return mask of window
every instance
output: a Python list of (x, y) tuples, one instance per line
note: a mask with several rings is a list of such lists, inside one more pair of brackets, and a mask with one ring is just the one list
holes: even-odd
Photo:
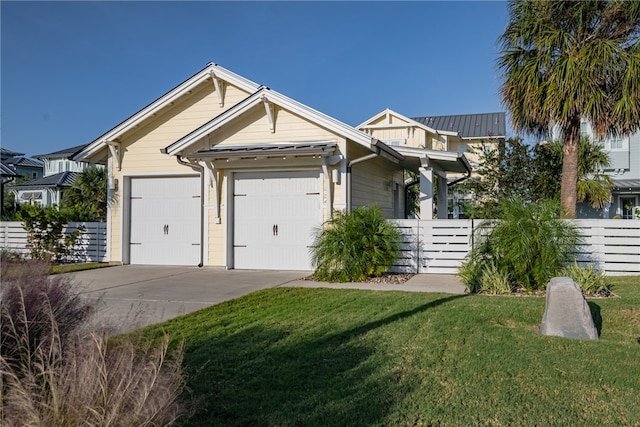
[(405, 140), (403, 139), (391, 139), (386, 141), (386, 144), (390, 146), (400, 146), (405, 144)]
[(609, 149), (614, 150), (619, 150), (624, 148), (624, 142), (622, 138), (620, 137), (613, 137), (609, 139)]
[(587, 122), (581, 122), (580, 127), (581, 136), (588, 136), (589, 134), (589, 127)]
[(37, 172), (32, 172), (32, 179), (37, 179), (38, 176), (36, 175), (38, 175)]

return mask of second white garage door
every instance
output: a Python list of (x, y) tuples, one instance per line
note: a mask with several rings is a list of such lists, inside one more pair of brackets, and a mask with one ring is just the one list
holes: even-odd
[(200, 258), (199, 212), (201, 208), (200, 189), (200, 181), (198, 177), (156, 177), (152, 178), (131, 178), (130, 216), (130, 264), (175, 265), (198, 265)]
[(234, 251), (234, 268), (242, 269), (312, 270), (309, 251), (313, 241), (314, 228), (320, 226), (322, 219), (322, 203), (320, 173), (312, 171), (292, 171), (288, 172), (272, 172), (238, 173), (234, 174)]

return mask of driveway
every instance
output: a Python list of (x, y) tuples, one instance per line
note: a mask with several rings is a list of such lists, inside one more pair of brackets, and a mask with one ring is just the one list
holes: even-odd
[(227, 270), (223, 268), (202, 268), (192, 267), (124, 265), (77, 272), (68, 274), (83, 288), (83, 292), (90, 296), (102, 297), (100, 308), (100, 318), (117, 322), (119, 329), (125, 331), (160, 322), (262, 289), (275, 287), (289, 283), (310, 274), (310, 272), (294, 271)]
[(100, 319), (110, 320), (118, 325), (118, 331), (125, 331), (163, 321), (263, 289), (281, 286), (304, 287), (353, 288), (386, 291), (430, 292), (462, 294), (466, 292), (466, 288), (457, 277), (451, 275), (419, 274), (402, 284), (374, 283), (321, 283), (302, 279), (312, 273), (308, 271), (242, 270), (227, 270), (223, 268), (208, 267), (202, 268), (193, 267), (125, 265), (77, 272), (67, 274), (82, 286), (84, 294), (94, 297), (101, 297), (100, 309)]

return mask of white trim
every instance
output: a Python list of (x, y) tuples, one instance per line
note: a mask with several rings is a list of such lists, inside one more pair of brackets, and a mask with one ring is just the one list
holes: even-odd
[[(425, 125), (403, 115), (387, 108), (381, 112), (357, 126), (358, 129), (374, 129), (397, 128), (405, 128), (403, 127), (411, 128), (418, 127), (431, 133), (438, 135), (459, 136), (458, 132), (442, 130), (438, 130)], [(384, 116), (388, 117), (392, 115), (399, 119), (408, 122), (405, 124), (392, 124), (388, 123), (371, 125), (370, 123)]]
[(277, 105), (306, 119), (317, 125), (362, 145), (373, 151), (376, 139), (365, 133), (304, 105), (266, 87), (262, 87), (256, 92), (209, 122), (165, 148), (163, 152), (170, 155), (177, 155), (206, 136), (239, 117), (243, 113), (263, 102)]
[(73, 160), (80, 161), (93, 155), (104, 148), (106, 141), (113, 141), (127, 131), (136, 125), (145, 120), (178, 98), (187, 93), (200, 83), (211, 78), (213, 72), (217, 78), (222, 79), (250, 93), (255, 91), (261, 86), (240, 76), (213, 63), (209, 63), (205, 68), (188, 79), (118, 125), (96, 139), (90, 143), (82, 150), (73, 157)]

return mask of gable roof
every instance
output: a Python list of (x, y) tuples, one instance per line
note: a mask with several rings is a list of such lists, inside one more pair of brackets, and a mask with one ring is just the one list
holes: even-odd
[(454, 131), (445, 131), (434, 128), (413, 119), (405, 116), (388, 108), (357, 126), (358, 129), (377, 128), (383, 128), (391, 126), (399, 126), (401, 125), (383, 124), (371, 124), (386, 115), (394, 116), (399, 119), (406, 122), (406, 126), (411, 127), (413, 126), (421, 128), (433, 134), (440, 134), (454, 136), (458, 136), (458, 133)]
[(13, 157), (4, 160), (5, 164), (14, 166), (15, 167), (24, 167), (39, 168), (43, 168), (43, 164), (40, 161), (29, 158), (21, 157)]
[(137, 124), (149, 117), (189, 91), (204, 80), (219, 78), (250, 93), (255, 91), (261, 86), (224, 68), (214, 63), (209, 63), (207, 66), (145, 107), (88, 144), (79, 152), (73, 156), (73, 160), (80, 161), (94, 154), (105, 147), (107, 141), (112, 141)]
[(50, 158), (70, 158), (77, 153), (83, 149), (87, 145), (85, 144), (80, 145), (64, 149), (50, 153), (46, 154), (40, 154), (32, 157), (39, 159)]
[(506, 137), (506, 124), (504, 112), (489, 113), (437, 116), (415, 117), (412, 119), (422, 124), (439, 130), (457, 132), (462, 139), (477, 138), (502, 138)]
[(74, 182), (76, 178), (80, 173), (67, 171), (30, 181), (7, 186), (4, 188), (14, 190), (27, 190), (62, 187), (70, 187)]
[(345, 137), (370, 149), (377, 147), (388, 154), (397, 159), (401, 160), (403, 156), (394, 150), (376, 140), (369, 135), (331, 117), (283, 95), (262, 85), (257, 91), (237, 104), (195, 130), (181, 138), (161, 151), (167, 154), (177, 155), (199, 140), (238, 117), (243, 113), (264, 102), (275, 104), (304, 118), (328, 130)]
[(15, 177), (19, 177), (22, 175), (17, 174), (13, 169), (4, 163), (4, 161), (0, 161), (0, 176), (3, 177), (7, 177), (11, 178)]
[(3, 158), (6, 157), (17, 157), (22, 156), (26, 153), (19, 152), (16, 152), (3, 148), (0, 147), (0, 156), (1, 154)]

